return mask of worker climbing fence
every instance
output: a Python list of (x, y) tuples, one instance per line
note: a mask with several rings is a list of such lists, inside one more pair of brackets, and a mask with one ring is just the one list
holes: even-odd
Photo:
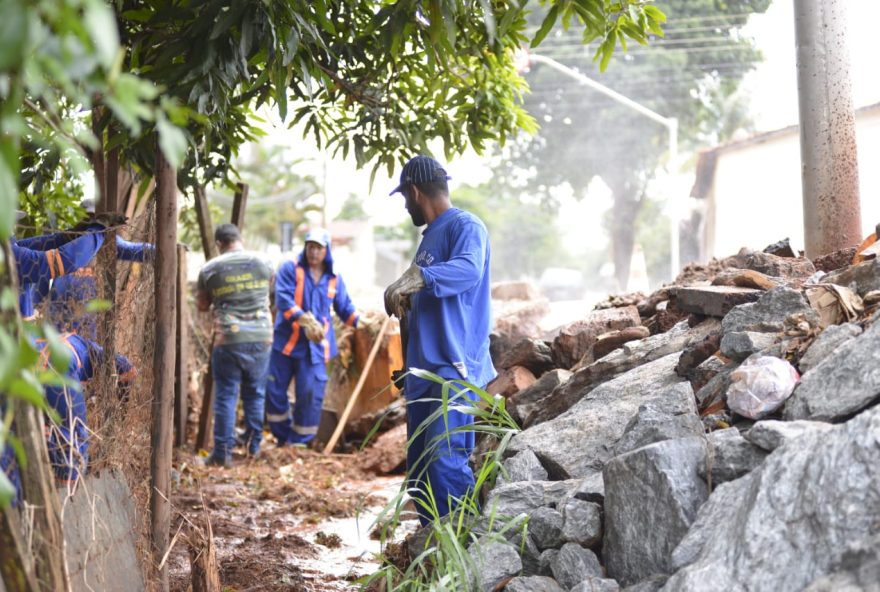
[[(51, 326), (60, 334), (58, 340), (70, 359), (69, 367), (62, 367), (43, 338), (36, 341), (44, 376), (58, 375), (66, 378), (66, 385), (52, 379), (46, 386), (46, 398), (58, 416), (44, 419), (50, 466), (60, 495), (66, 576), (73, 589), (100, 589), (103, 577), (115, 577), (113, 561), (125, 560), (136, 572), (117, 590), (149, 579), (154, 572), (150, 546), (151, 414), (156, 313), (154, 304), (155, 204), (149, 191), (138, 200), (133, 190), (129, 217), (88, 214), (87, 222), (57, 233), (19, 226), (16, 234), (52, 237), (58, 245), (32, 238), (19, 238), (16, 245), (21, 313), (38, 327)], [(35, 506), (26, 489), (19, 502), (26, 541), (38, 526), (28, 520)], [(27, 265), (26, 253), (39, 248), (48, 267), (43, 269)], [(108, 554), (106, 547), (108, 531), (119, 548)], [(94, 557), (104, 557), (97, 566)]]

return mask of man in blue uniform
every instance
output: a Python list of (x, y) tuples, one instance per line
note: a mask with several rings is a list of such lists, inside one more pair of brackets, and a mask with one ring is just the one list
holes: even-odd
[[(43, 370), (52, 370), (68, 379), (67, 385), (47, 384), (45, 388), (47, 403), (58, 415), (58, 422), (46, 418), (46, 430), (49, 458), (56, 480), (61, 483), (73, 481), (87, 472), (89, 457), (89, 432), (87, 424), (86, 403), (83, 394), (87, 381), (91, 379), (104, 358), (104, 351), (97, 343), (73, 333), (64, 333), (59, 338), (70, 354), (69, 365), (65, 368), (52, 367), (50, 360), (50, 350), (45, 340), (38, 340), (37, 347), (40, 352), (40, 365)], [(16, 489), (17, 497), (21, 495), (21, 485), (16, 460), (11, 446), (7, 444), (0, 458), (0, 465)], [(125, 356), (116, 354), (115, 361), (120, 386), (126, 387), (136, 375), (136, 370)]]
[[(399, 185), (391, 194), (399, 192), (405, 197), (405, 206), (415, 226), (427, 225), (413, 263), (385, 292), (386, 310), (407, 324), (408, 336), (405, 355), (407, 367), (427, 370), (446, 379), (463, 380), (484, 388), (496, 375), (489, 353), (489, 335), (491, 327), (490, 291), (490, 252), (486, 227), (477, 217), (452, 206), (447, 183), (449, 177), (441, 165), (431, 157), (419, 155), (407, 162), (401, 173)], [(407, 451), (408, 481), (422, 524), (427, 524), (431, 517), (425, 506), (436, 507), (440, 516), (446, 515), (474, 485), (474, 476), (467, 462), (474, 445), (474, 432), (455, 430), (473, 423), (472, 416), (450, 406), (445, 417), (436, 413), (441, 407), (441, 385), (407, 374), (403, 390), (407, 401), (409, 447)], [(471, 402), (474, 393), (460, 393), (455, 405), (460, 407)]]
[[(346, 325), (357, 327), (360, 318), (349, 296), (343, 279), (334, 269), (330, 246), (330, 235), (325, 229), (312, 229), (306, 234), (304, 250), (296, 261), (284, 261), (276, 273), (275, 298), (276, 314), (267, 388), (266, 412), (269, 425), (279, 444), (305, 444), (314, 438), (318, 430), (327, 377), (326, 364), (337, 355), (337, 346), (331, 316), (331, 307)], [(287, 394), (289, 384), (294, 377), (296, 398), (292, 416)]]
[(257, 253), (245, 250), (238, 228), (232, 224), (221, 224), (215, 231), (215, 240), (220, 254), (205, 265), (199, 273), (197, 288), (197, 306), (200, 311), (214, 310), (214, 337), (212, 353), (212, 373), (215, 390), (214, 413), (214, 448), (206, 464), (227, 467), (231, 465), (231, 455), (235, 440), (234, 432), (239, 388), (240, 386), (246, 428), (244, 440), (250, 457), (259, 455), (264, 417), (265, 387), (272, 328), (269, 306), (269, 286), (273, 272), (271, 266)]

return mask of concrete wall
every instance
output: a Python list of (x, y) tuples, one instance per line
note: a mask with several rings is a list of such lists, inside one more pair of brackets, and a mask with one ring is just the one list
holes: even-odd
[[(735, 253), (742, 247), (759, 250), (788, 236), (794, 249), (803, 249), (803, 214), (799, 135), (797, 128), (793, 127), (718, 148), (717, 161), (712, 188), (706, 199), (706, 222), (703, 240), (706, 254), (710, 257), (724, 257)], [(857, 115), (857, 129), (863, 236), (871, 233), (880, 219), (880, 108), (862, 109)]]

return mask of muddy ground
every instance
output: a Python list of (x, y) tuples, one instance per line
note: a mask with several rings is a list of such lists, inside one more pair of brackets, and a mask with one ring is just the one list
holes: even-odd
[(188, 525), (195, 524), (204, 532), (204, 516), (210, 517), (223, 591), (291, 591), (314, 592), (357, 590), (356, 580), (372, 572), (376, 568), (375, 556), (380, 544), (368, 535), (378, 509), (399, 490), (402, 476), (379, 476), (364, 469), (372, 452), (326, 455), (304, 448), (276, 448), (268, 443), (261, 457), (256, 459), (235, 458), (233, 468), (200, 467), (193, 454), (180, 453), (175, 460), (175, 487), (172, 502), (176, 512), (171, 534), (179, 533), (168, 559), (172, 590), (182, 592), (190, 588), (190, 539), (195, 540)]

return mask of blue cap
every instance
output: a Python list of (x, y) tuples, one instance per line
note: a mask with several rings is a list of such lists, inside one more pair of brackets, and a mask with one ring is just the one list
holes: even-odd
[(326, 229), (320, 228), (315, 228), (308, 231), (305, 236), (305, 242), (315, 242), (325, 247), (329, 247), (331, 240), (330, 234)]
[(421, 184), (441, 180), (449, 180), (451, 178), (441, 164), (430, 156), (422, 155), (418, 155), (409, 160), (403, 167), (400, 177), (400, 183), (389, 195), (402, 191), (403, 187), (410, 184)]

